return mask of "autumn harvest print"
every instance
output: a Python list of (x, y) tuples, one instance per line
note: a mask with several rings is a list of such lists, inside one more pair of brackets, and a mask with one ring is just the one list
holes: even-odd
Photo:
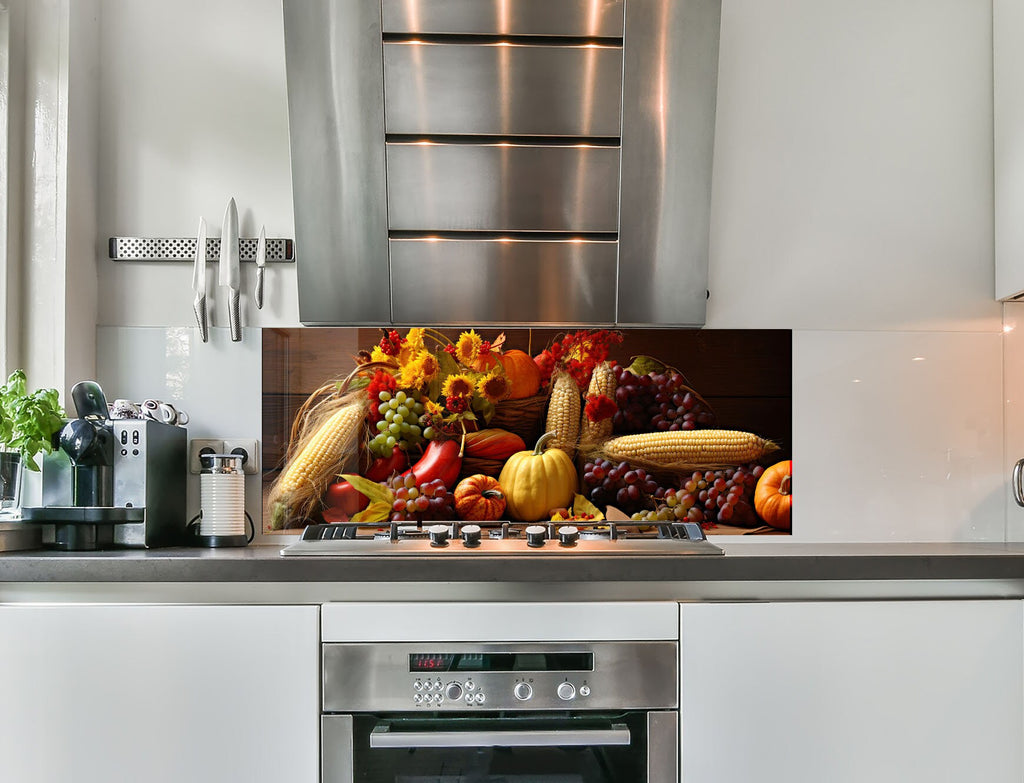
[[(265, 494), (270, 529), (286, 531), (311, 524), (414, 525), (453, 520), (472, 522), (628, 519), (641, 524), (696, 523), (710, 533), (781, 532), (791, 530), (792, 463), (787, 450), (788, 422), (772, 423), (768, 432), (758, 431), (740, 405), (756, 411), (782, 409), (782, 403), (728, 390), (704, 397), (691, 381), (679, 357), (632, 352), (649, 337), (602, 328), (572, 331), (512, 330), (493, 334), (414, 328), (378, 330), (374, 343), (355, 345), (345, 368), (305, 395), (291, 417), (278, 466)], [(716, 336), (702, 335), (689, 354), (702, 362), (726, 352), (703, 347)], [(684, 348), (684, 340), (655, 335), (651, 347), (673, 352)], [(344, 337), (373, 335), (373, 330), (338, 330)], [(533, 345), (538, 336), (547, 338), (539, 351)], [(715, 369), (700, 371), (715, 379)]]

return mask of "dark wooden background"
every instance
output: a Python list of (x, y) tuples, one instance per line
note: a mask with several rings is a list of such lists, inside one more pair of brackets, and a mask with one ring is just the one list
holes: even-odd
[[(714, 407), (718, 427), (752, 432), (775, 441), (781, 448), (772, 459), (791, 459), (792, 407), (792, 336), (790, 330), (711, 330), (625, 329), (623, 344), (614, 347), (611, 357), (627, 365), (633, 356), (647, 354), (679, 369), (694, 389)], [(345, 377), (354, 367), (357, 350), (368, 350), (381, 339), (381, 330), (354, 328), (299, 328), (263, 329), (263, 478), (265, 491), (276, 477), (282, 465), (294, 414), (307, 396), (324, 383)], [(502, 330), (506, 335), (505, 349), (519, 348), (534, 356), (567, 330), (561, 329), (483, 329), (476, 330), (485, 339), (494, 339)], [(456, 329), (442, 331), (455, 341), (462, 330)]]

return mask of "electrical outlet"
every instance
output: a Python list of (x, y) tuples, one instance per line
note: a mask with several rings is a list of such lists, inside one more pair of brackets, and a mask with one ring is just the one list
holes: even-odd
[(225, 438), (223, 442), (224, 453), (229, 454), (243, 454), (243, 470), (245, 474), (257, 474), (260, 469), (260, 456), (259, 443), (258, 439)]
[(215, 439), (204, 439), (196, 438), (189, 441), (189, 473), (198, 475), (201, 471), (201, 467), (200, 455), (203, 453), (224, 453), (225, 443), (223, 440)]

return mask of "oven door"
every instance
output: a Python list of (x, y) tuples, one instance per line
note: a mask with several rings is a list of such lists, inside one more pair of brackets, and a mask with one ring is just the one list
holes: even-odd
[(483, 716), (407, 715), (323, 715), (322, 720), (322, 778), (325, 783), (676, 783), (678, 771), (678, 716), (675, 711), (651, 712), (637, 711), (621, 713), (527, 714)]

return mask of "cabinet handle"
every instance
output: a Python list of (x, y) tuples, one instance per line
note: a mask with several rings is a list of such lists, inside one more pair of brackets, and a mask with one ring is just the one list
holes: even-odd
[(1022, 485), (1022, 479), (1024, 472), (1024, 459), (1019, 459), (1014, 466), (1012, 477), (1012, 488), (1015, 501), (1020, 506), (1024, 507), (1024, 485)]
[(388, 724), (380, 724), (371, 731), (369, 742), (371, 748), (419, 748), (428, 747), (443, 748), (466, 747), (532, 747), (629, 745), (631, 741), (630, 730), (623, 724), (614, 724), (606, 729), (574, 730), (452, 731), (411, 731), (391, 732)]

